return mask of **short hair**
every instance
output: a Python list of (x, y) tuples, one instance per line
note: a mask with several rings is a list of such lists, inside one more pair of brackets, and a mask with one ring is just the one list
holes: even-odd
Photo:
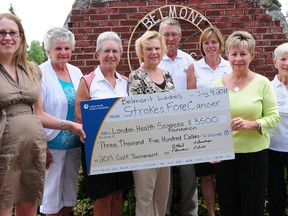
[(199, 40), (199, 46), (200, 52), (204, 57), (205, 55), (205, 54), (203, 50), (203, 44), (204, 42), (209, 40), (209, 39), (212, 35), (216, 36), (217, 39), (220, 45), (219, 48), (219, 54), (223, 54), (223, 53), (225, 50), (225, 45), (224, 38), (220, 30), (215, 27), (208, 27), (202, 32), (200, 37)]
[(288, 42), (284, 43), (278, 46), (274, 51), (273, 56), (273, 60), (274, 60), (276, 61), (279, 57), (280, 55), (284, 55), (288, 54), (288, 43), (286, 43)]
[(244, 45), (251, 54), (253, 56), (254, 56), (255, 48), (255, 44), (256, 44), (255, 40), (251, 34), (245, 31), (235, 31), (227, 38), (226, 43), (226, 53), (227, 55), (231, 48), (235, 47), (239, 47), (243, 45)]
[(44, 46), (45, 51), (50, 51), (52, 47), (55, 42), (70, 42), (72, 50), (74, 50), (75, 46), (75, 37), (73, 33), (69, 30), (63, 27), (54, 27), (50, 29), (49, 29), (45, 35), (43, 40)]
[(160, 24), (159, 29), (159, 33), (162, 34), (162, 29), (164, 24), (169, 25), (176, 25), (178, 28), (178, 33), (181, 34), (181, 28), (180, 23), (175, 19), (171, 18), (167, 18), (163, 20)]
[(102, 33), (98, 36), (97, 41), (96, 48), (96, 52), (98, 52), (102, 49), (102, 45), (103, 41), (112, 40), (116, 41), (118, 44), (119, 49), (122, 54), (123, 52), (122, 42), (121, 39), (118, 34), (112, 31), (107, 31)]
[(163, 56), (166, 51), (166, 44), (164, 38), (161, 34), (156, 31), (152, 30), (154, 31), (146, 31), (141, 37), (136, 40), (135, 45), (136, 54), (140, 63), (142, 63), (143, 57), (143, 47), (148, 44), (150, 39), (159, 39), (161, 47), (162, 52), (161, 55)]

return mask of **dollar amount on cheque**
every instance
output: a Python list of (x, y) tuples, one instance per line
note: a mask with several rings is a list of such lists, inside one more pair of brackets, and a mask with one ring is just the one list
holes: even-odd
[(229, 99), (227, 89), (223, 88), (214, 88), (199, 90), (192, 90), (177, 92), (132, 96), (99, 100), (81, 101), (81, 107), (83, 126), (86, 133), (85, 146), (86, 159), (89, 175), (159, 167), (208, 162), (209, 161), (234, 159), (234, 154), (233, 139), (230, 124), (230, 112)]

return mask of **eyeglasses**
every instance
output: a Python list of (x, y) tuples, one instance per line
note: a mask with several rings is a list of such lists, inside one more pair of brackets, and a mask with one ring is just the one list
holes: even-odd
[(179, 34), (175, 32), (171, 32), (173, 33), (164, 33), (163, 36), (167, 38), (171, 36), (174, 38), (178, 36), (179, 36)]
[(116, 55), (122, 52), (120, 50), (112, 49), (106, 49), (100, 52), (102, 52), (103, 53), (107, 55), (108, 55), (112, 52), (113, 55)]
[(20, 37), (21, 34), (20, 33), (16, 31), (14, 32), (15, 31), (8, 32), (0, 31), (0, 38), (5, 38), (8, 34), (11, 38), (15, 38)]

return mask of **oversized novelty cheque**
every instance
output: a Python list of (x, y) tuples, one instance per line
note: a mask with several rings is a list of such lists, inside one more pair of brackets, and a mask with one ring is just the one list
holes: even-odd
[(234, 159), (234, 154), (233, 139), (230, 124), (230, 108), (227, 88), (223, 87), (198, 90), (192, 90), (169, 93), (161, 93), (131, 96), (116, 98), (81, 101), (81, 108), (83, 127), (86, 134), (85, 144), (85, 150), (88, 175), (161, 167), (223, 160)]

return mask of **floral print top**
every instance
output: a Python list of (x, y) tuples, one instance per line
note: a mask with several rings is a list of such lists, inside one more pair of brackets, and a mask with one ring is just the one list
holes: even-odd
[(147, 72), (143, 67), (144, 66), (140, 66), (137, 70), (131, 72), (129, 76), (129, 83), (128, 85), (129, 95), (150, 94), (154, 93), (167, 92), (174, 92), (175, 90), (171, 74), (167, 71), (161, 70), (160, 68), (162, 75), (163, 73), (164, 80), (166, 84), (164, 89), (160, 88), (150, 77)]

